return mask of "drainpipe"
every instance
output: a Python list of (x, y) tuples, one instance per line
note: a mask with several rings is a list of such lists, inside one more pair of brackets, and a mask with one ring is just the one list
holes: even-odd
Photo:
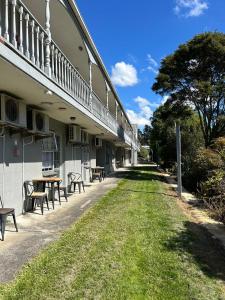
[(2, 202), (4, 207), (4, 199), (5, 201), (4, 197), (5, 191), (4, 185), (5, 187), (5, 128), (3, 127), (0, 133), (0, 138), (4, 139), (3, 140), (3, 145), (2, 149), (3, 147), (2, 160), (3, 169), (2, 176)]

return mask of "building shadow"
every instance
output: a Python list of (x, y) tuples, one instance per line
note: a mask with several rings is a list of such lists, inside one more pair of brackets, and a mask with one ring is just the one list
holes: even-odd
[[(191, 259), (198, 265), (204, 274), (211, 278), (221, 279), (219, 280), (225, 281), (225, 252), (221, 242), (213, 237), (206, 228), (199, 224), (188, 221), (184, 222), (184, 229), (174, 237), (171, 238), (164, 243), (164, 247), (169, 250), (177, 252), (181, 254), (186, 254), (191, 255)], [(211, 224), (210, 224), (210, 226), (216, 226)]]

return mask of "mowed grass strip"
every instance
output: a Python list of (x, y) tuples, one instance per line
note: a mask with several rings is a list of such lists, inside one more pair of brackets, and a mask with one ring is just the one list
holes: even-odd
[(126, 178), (119, 183), (117, 187), (110, 192), (104, 197), (76, 223), (64, 233), (58, 241), (53, 243), (26, 266), (14, 282), (0, 287), (0, 299), (136, 299), (180, 299), (216, 299), (225, 299), (223, 280), (223, 275), (212, 271), (206, 263), (197, 255), (193, 252), (195, 243), (201, 248), (203, 244), (199, 244), (199, 233), (189, 228), (190, 223), (176, 204), (176, 198), (170, 196), (170, 192), (159, 173), (149, 168), (138, 168), (127, 174)]

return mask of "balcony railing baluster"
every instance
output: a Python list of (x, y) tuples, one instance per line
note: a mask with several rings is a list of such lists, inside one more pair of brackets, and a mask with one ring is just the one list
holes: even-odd
[[(42, 27), (21, 0), (0, 0), (0, 35), (19, 52), (24, 56), (40, 70), (53, 80), (63, 89), (79, 102), (116, 133), (120, 131), (119, 126), (114, 116), (112, 116), (107, 108), (98, 97), (91, 89), (88, 83), (85, 81), (77, 70), (51, 38), (50, 27), (50, 18), (49, 11), (46, 17), (46, 30)], [(128, 132), (124, 133), (124, 138), (129, 141), (133, 141), (133, 137)]]

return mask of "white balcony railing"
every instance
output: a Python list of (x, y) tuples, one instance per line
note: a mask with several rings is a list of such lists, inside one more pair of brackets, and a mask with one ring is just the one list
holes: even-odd
[[(53, 40), (52, 40), (48, 31), (43, 28), (23, 3), (21, 0), (0, 0), (0, 35), (4, 40), (5, 44), (8, 45), (16, 51), (19, 55), (25, 59), (41, 72), (48, 76), (52, 80), (77, 101), (92, 113), (97, 118), (100, 120), (118, 135), (121, 130), (115, 118), (111, 115), (106, 107), (95, 93), (91, 91), (89, 84), (84, 80), (78, 71), (69, 60)], [(130, 138), (125, 139), (131, 144)]]

